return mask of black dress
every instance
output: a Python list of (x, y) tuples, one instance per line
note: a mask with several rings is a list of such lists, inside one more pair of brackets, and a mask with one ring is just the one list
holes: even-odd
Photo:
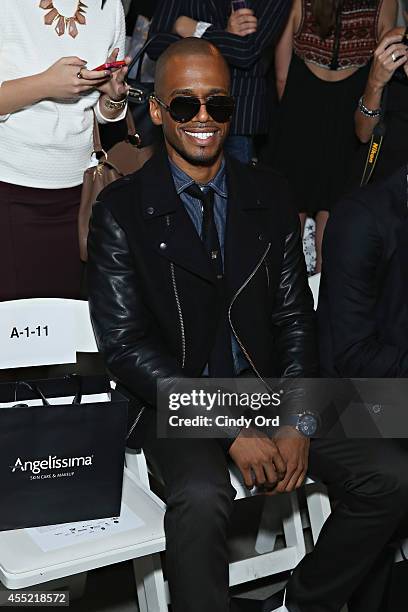
[(365, 87), (369, 70), (369, 64), (359, 69), (348, 78), (335, 82), (327, 82), (314, 75), (303, 61), (293, 53), (285, 90), (276, 117), (277, 125), (276, 136), (272, 159), (273, 166), (286, 175), (293, 189), (299, 212), (306, 212), (310, 216), (314, 216), (320, 210), (329, 210), (349, 186), (351, 167), (357, 153), (359, 144), (355, 134), (354, 115), (359, 99)]

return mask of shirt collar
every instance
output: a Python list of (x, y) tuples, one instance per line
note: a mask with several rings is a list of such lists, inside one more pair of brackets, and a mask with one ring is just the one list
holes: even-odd
[[(195, 181), (181, 169), (169, 158), (170, 166), (177, 194), (179, 195), (195, 182)], [(227, 199), (227, 185), (225, 167), (225, 160), (223, 159), (219, 170), (216, 175), (206, 186), (210, 187), (220, 196)]]

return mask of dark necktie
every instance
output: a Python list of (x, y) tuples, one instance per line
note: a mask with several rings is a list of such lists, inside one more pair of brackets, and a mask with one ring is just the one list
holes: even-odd
[(186, 189), (186, 192), (193, 197), (201, 201), (203, 209), (203, 216), (201, 238), (210, 259), (218, 280), (222, 277), (223, 273), (222, 257), (217, 229), (216, 227), (214, 213), (214, 192), (212, 188), (208, 187), (203, 190), (195, 183)]
[(186, 192), (193, 197), (198, 199), (202, 202), (203, 210), (203, 220), (202, 225), (201, 238), (209, 257), (217, 279), (218, 295), (218, 325), (214, 345), (210, 355), (208, 364), (209, 368), (209, 375), (212, 377), (225, 378), (234, 377), (234, 368), (231, 345), (231, 337), (227, 314), (227, 299), (223, 271), (222, 256), (218, 234), (215, 222), (214, 211), (214, 192), (212, 188), (208, 186), (204, 191), (195, 183), (186, 189)]

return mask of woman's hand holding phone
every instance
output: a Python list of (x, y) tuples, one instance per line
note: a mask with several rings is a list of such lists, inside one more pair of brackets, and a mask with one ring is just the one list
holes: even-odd
[(258, 23), (255, 15), (253, 10), (248, 8), (240, 8), (236, 10), (232, 10), (231, 14), (228, 21), (227, 28), (228, 32), (242, 37), (256, 32)]
[(76, 98), (92, 89), (97, 89), (111, 79), (111, 72), (107, 71), (101, 72), (85, 70), (86, 61), (74, 56), (72, 57), (64, 57), (56, 62), (43, 72), (41, 76), (43, 83), (44, 98), (63, 99), (72, 99)]
[[(127, 94), (129, 90), (129, 86), (124, 82), (128, 71), (128, 66), (132, 59), (128, 56), (124, 58), (125, 65), (119, 69), (112, 68), (109, 70), (111, 77), (100, 84), (96, 87), (100, 92), (106, 94), (111, 100), (116, 101), (123, 99)], [(119, 48), (115, 48), (106, 61), (106, 63), (115, 63), (119, 52)], [(97, 70), (95, 74), (101, 74)]]

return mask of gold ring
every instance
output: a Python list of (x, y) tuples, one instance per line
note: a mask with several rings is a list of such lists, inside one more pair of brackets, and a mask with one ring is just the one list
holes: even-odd
[(82, 73), (83, 67), (81, 67), (77, 74), (77, 78), (80, 79), (84, 78), (82, 77)]

